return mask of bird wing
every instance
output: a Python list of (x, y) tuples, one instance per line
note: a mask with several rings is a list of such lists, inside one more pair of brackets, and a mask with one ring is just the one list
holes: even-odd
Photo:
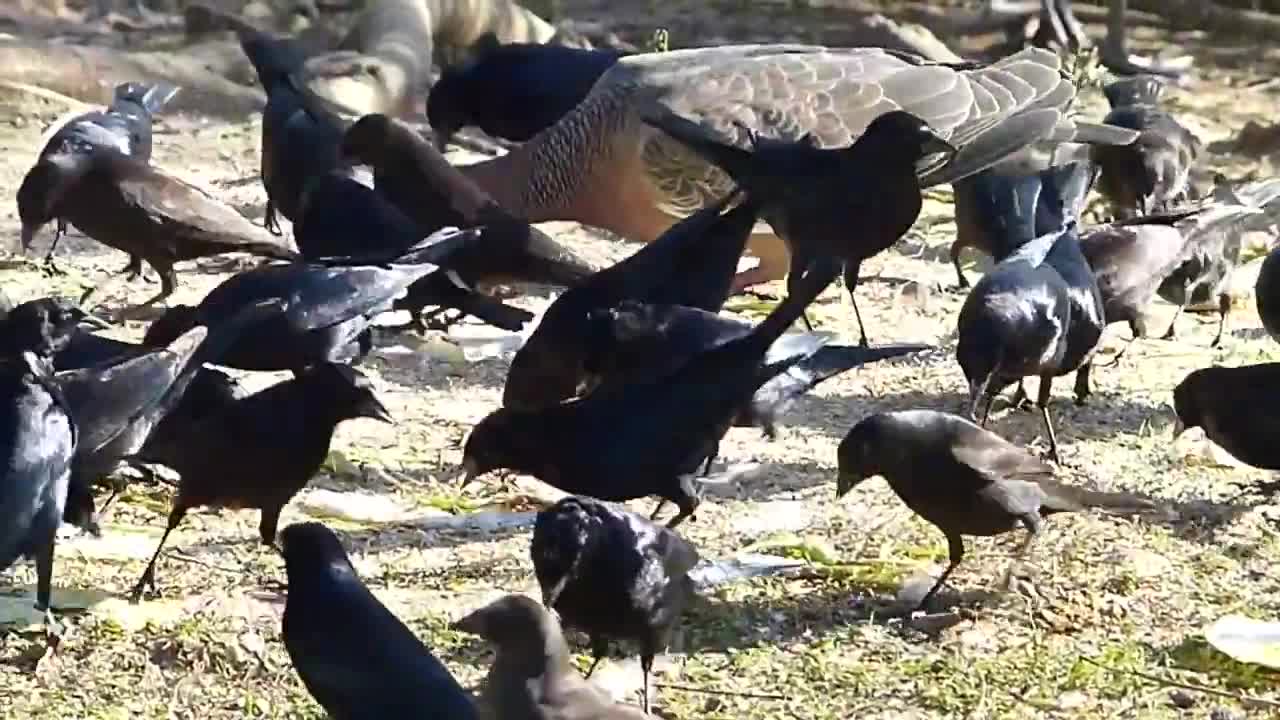
[[(43, 385), (30, 385), (21, 378), (12, 376), (3, 379), (4, 387), (0, 391), (0, 403), (4, 408), (0, 430), (0, 461), (4, 479), (0, 484), (0, 508), (4, 514), (0, 521), (0, 570), (5, 569), (20, 556), (30, 551), (31, 536), (43, 530), (52, 535), (63, 514), (61, 503), (65, 501), (65, 485), (75, 445), (75, 428), (69, 415), (62, 410), (63, 402), (50, 388), (40, 389)], [(56, 490), (59, 482), (65, 483), (60, 493)]]
[[(1057, 55), (1032, 47), (988, 66), (942, 64), (878, 48), (827, 48), (815, 46), (745, 45), (633, 56), (622, 59), (599, 80), (579, 109), (599, 103), (631, 102), (640, 118), (678, 115), (705, 128), (709, 137), (738, 148), (751, 149), (753, 135), (794, 141), (808, 134), (819, 148), (845, 147), (853, 143), (875, 117), (899, 108), (917, 115), (962, 150), (953, 160), (937, 157), (919, 169), (930, 183), (948, 182), (991, 165), (1013, 151), (1053, 135), (1076, 91), (1061, 71)], [(680, 143), (650, 129), (642, 153), (651, 182), (670, 201), (666, 211), (683, 216), (732, 189), (732, 183)]]
[(974, 424), (966, 422), (962, 424), (955, 424), (950, 449), (954, 460), (971, 469), (988, 483), (997, 483), (1009, 480), (1030, 480), (1053, 476), (1053, 470), (1051, 466), (1026, 450)]
[(417, 279), (436, 270), (433, 265), (426, 264), (418, 266), (400, 266), (390, 269), (372, 266), (319, 268), (311, 267), (299, 275), (297, 283), (290, 294), (291, 302), (286, 312), (291, 324), (301, 329), (312, 330), (332, 326), (359, 316), (390, 308), (390, 303), (404, 292)]

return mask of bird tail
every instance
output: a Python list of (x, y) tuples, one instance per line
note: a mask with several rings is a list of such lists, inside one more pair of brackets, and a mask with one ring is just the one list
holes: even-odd
[(533, 319), (534, 315), (526, 310), (508, 305), (500, 301), (477, 292), (468, 292), (453, 302), (451, 306), (488, 324), (507, 331), (518, 332), (522, 330), (525, 324)]
[(1078, 511), (1086, 509), (1095, 509), (1118, 515), (1156, 515), (1169, 513), (1170, 509), (1168, 505), (1143, 494), (1124, 492), (1101, 492), (1063, 483), (1049, 478), (1041, 478), (1036, 481), (1047, 495), (1042, 507), (1048, 512), (1069, 511)]
[(127, 101), (136, 103), (144, 108), (148, 114), (157, 114), (180, 90), (179, 86), (163, 81), (152, 83), (128, 82), (117, 86), (114, 97), (116, 101)]
[(922, 344), (893, 344), (876, 347), (869, 347), (845, 345), (828, 345), (821, 348), (800, 363), (798, 367), (806, 372), (810, 378), (809, 389), (825, 380), (862, 365), (931, 349), (931, 346)]
[(720, 168), (737, 182), (741, 182), (749, 173), (753, 152), (731, 145), (727, 140), (716, 136), (713, 132), (698, 124), (672, 112), (660, 111), (641, 115), (644, 122), (658, 129), (687, 147), (708, 162)]
[(260, 84), (269, 92), (283, 82), (287, 82), (290, 75), (302, 69), (306, 57), (300, 45), (291, 39), (275, 37), (245, 24), (236, 28), (242, 50), (257, 72)]

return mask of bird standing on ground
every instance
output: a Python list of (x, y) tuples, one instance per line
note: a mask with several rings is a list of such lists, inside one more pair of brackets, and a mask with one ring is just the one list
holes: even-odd
[(645, 119), (726, 172), (736, 183), (761, 204), (760, 214), (790, 246), (789, 293), (805, 267), (821, 256), (840, 261), (864, 347), (869, 343), (853, 294), (863, 261), (889, 248), (912, 227), (922, 207), (921, 189), (916, 164), (939, 154), (951, 156), (957, 151), (921, 119), (903, 111), (890, 111), (875, 118), (852, 145), (844, 149), (820, 150), (810, 139), (788, 142), (755, 138), (755, 148), (749, 151), (710, 139), (699, 125), (676, 115)]
[[(634, 242), (652, 242), (677, 220), (726, 195), (734, 187), (731, 179), (674, 139), (647, 126), (642, 119), (672, 113), (704, 126), (717, 140), (748, 149), (753, 136), (796, 142), (808, 134), (819, 149), (842, 148), (851, 145), (876, 117), (897, 108), (915, 114), (960, 150), (952, 163), (930, 169), (921, 179), (923, 185), (952, 181), (990, 165), (1034, 143), (1067, 141), (1128, 143), (1137, 135), (1130, 130), (1075, 121), (1064, 113), (1075, 92), (1056, 55), (1034, 47), (988, 66), (936, 64), (913, 56), (876, 48), (833, 48), (799, 45), (741, 45), (677, 50), (623, 57), (597, 81), (590, 94), (559, 122), (502, 157), (459, 168), (507, 210), (531, 222), (572, 220), (611, 231)], [(762, 261), (735, 281), (737, 288), (781, 278), (788, 268), (786, 246), (771, 232), (762, 232), (753, 236), (748, 249)]]
[(261, 150), (261, 178), (268, 197), (265, 214), (265, 227), (274, 234), (279, 236), (282, 232), (277, 213), (292, 221), (297, 221), (299, 204), (308, 184), (332, 169), (338, 161), (338, 150), (345, 124), (339, 117), (320, 107), (300, 89), (295, 76), (301, 71), (306, 57), (303, 48), (290, 38), (278, 38), (266, 33), (246, 28), (238, 32), (241, 48), (256, 70), (260, 83), (267, 95), (267, 103), (263, 110)]
[(688, 473), (716, 458), (719, 444), (737, 414), (763, 382), (777, 373), (761, 363), (774, 343), (801, 315), (804, 310), (836, 276), (835, 266), (820, 261), (811, 266), (794, 294), (789, 295), (751, 333), (693, 357), (674, 373), (652, 380), (604, 386), (579, 399), (535, 410), (499, 408), (478, 423), (465, 443), (462, 467), (466, 482), (492, 469), (509, 468), (530, 474), (567, 492), (618, 501), (653, 495), (675, 502), (679, 510), (667, 525), (672, 528), (692, 515), (700, 500)]
[(130, 596), (135, 604), (149, 585), (154, 591), (154, 568), (169, 534), (177, 527), (190, 509), (203, 506), (260, 509), (259, 531), (263, 545), (274, 544), (280, 511), (312, 478), (327, 456), (335, 427), (344, 420), (365, 417), (391, 423), (393, 418), (375, 395), (368, 380), (356, 370), (341, 364), (323, 363), (311, 367), (295, 377), (240, 400), (230, 408), (202, 422), (166, 453), (153, 450), (151, 459), (175, 470), (181, 477), (164, 532), (156, 550)]
[[(149, 84), (130, 82), (116, 87), (112, 104), (103, 110), (84, 113), (71, 118), (49, 138), (34, 165), (25, 176), (17, 194), (19, 214), (22, 221), (21, 240), (24, 249), (28, 249), (40, 227), (51, 219), (57, 219), (56, 233), (45, 258), (46, 266), (56, 271), (53, 258), (57, 245), (66, 232), (67, 220), (50, 214), (75, 179), (73, 156), (90, 153), (97, 147), (111, 147), (144, 163), (150, 162), (152, 147), (152, 116), (177, 94), (179, 88), (164, 82)], [(142, 273), (142, 257), (133, 254), (125, 270), (135, 277)]]
[(1280, 422), (1276, 414), (1280, 404), (1280, 363), (1264, 363), (1255, 365), (1232, 367), (1213, 366), (1192, 371), (1175, 387), (1173, 395), (1177, 420), (1174, 431), (1175, 438), (1189, 428), (1202, 427), (1205, 435), (1240, 461), (1252, 466), (1269, 470), (1280, 470), (1280, 450), (1274, 429)]
[[(857, 423), (843, 439), (838, 450), (838, 499), (867, 478), (881, 474), (906, 506), (942, 531), (948, 541), (949, 565), (915, 609), (924, 608), (964, 557), (963, 535), (991, 536), (1013, 531), (1020, 523), (1029, 533), (1015, 555), (1017, 562), (1025, 558), (1042, 525), (1043, 518), (1055, 513), (1097, 508), (1116, 513), (1154, 512), (1159, 507), (1151, 500), (1127, 493), (1103, 493), (1070, 486), (1054, 480), (1052, 467), (1023, 449), (961, 417), (931, 410), (911, 410), (873, 414)], [(1012, 566), (1004, 582), (1012, 578)]]
[(548, 307), (536, 329), (512, 359), (503, 391), (503, 406), (519, 410), (530, 410), (553, 405), (576, 395), (587, 376), (584, 364), (590, 351), (592, 327), (591, 316), (627, 300), (676, 304), (718, 313), (728, 297), (736, 268), (756, 216), (757, 206), (748, 196), (726, 213), (721, 212), (741, 194), (734, 193), (672, 226), (662, 237), (614, 265), (597, 272), (562, 294)]
[(530, 598), (520, 595), (508, 595), (452, 623), (451, 629), (478, 635), (496, 647), (496, 656), (484, 683), (480, 698), (495, 718), (506, 720), (642, 720), (650, 716), (636, 708), (614, 703), (601, 691), (582, 678), (571, 666), (568, 647), (559, 624), (547, 609)]
[(1116, 80), (1104, 89), (1112, 110), (1104, 118), (1105, 123), (1138, 131), (1138, 140), (1127, 146), (1094, 146), (1092, 156), (1100, 171), (1098, 190), (1110, 203), (1117, 217), (1124, 218), (1172, 209), (1174, 202), (1186, 198), (1190, 171), (1202, 149), (1201, 141), (1169, 113), (1158, 106), (1165, 82), (1151, 75)]
[(639, 642), (643, 677), (643, 709), (649, 711), (649, 678), (656, 654), (664, 648), (684, 606), (695, 592), (688, 574), (699, 558), (696, 548), (671, 530), (656, 525), (638, 515), (587, 498), (567, 497), (537, 515), (530, 552), (545, 605), (558, 613), (564, 626), (587, 632), (595, 659), (587, 677), (607, 654), (609, 640), (633, 640)]
[(474, 720), (477, 716), (471, 698), (426, 646), (372, 594), (361, 580), (334, 533), (322, 524), (313, 522), (290, 525), (281, 532), (280, 542), (288, 576), (288, 589), (282, 623), (283, 641), (294, 666), (308, 691), (334, 720), (386, 720), (411, 717), (426, 720)]

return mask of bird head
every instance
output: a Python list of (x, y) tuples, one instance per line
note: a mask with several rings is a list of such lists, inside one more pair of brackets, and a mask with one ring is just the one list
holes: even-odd
[(390, 140), (394, 127), (392, 121), (388, 116), (378, 113), (372, 113), (363, 116), (348, 128), (343, 137), (340, 148), (341, 160), (348, 164), (362, 164), (376, 167), (383, 163), (389, 151)]
[(1176, 417), (1172, 437), (1176, 439), (1189, 429), (1201, 426), (1203, 421), (1202, 413), (1198, 401), (1199, 393), (1207, 391), (1210, 380), (1209, 373), (1204, 369), (1190, 372), (1174, 390), (1173, 404)]
[(477, 635), (503, 651), (542, 656), (549, 637), (560, 636), (563, 641), (556, 618), (542, 605), (526, 595), (510, 594), (468, 614), (450, 625), (450, 629)]
[(465, 442), (462, 462), (455, 477), (462, 477), (461, 485), (465, 486), (483, 474), (503, 467), (522, 468), (522, 460), (532, 452), (536, 453), (537, 440), (533, 438), (527, 423), (522, 422), (522, 415), (507, 408), (500, 408), (487, 416), (475, 426)]
[(29, 249), (40, 228), (58, 216), (60, 203), (88, 169), (90, 163), (87, 157), (70, 154), (53, 154), (41, 160), (28, 171), (17, 192), (17, 200), (21, 229), (21, 243), (24, 251)]
[(867, 142), (875, 146), (894, 147), (912, 150), (917, 159), (940, 153), (953, 156), (958, 150), (939, 134), (926, 122), (918, 116), (902, 110), (895, 110), (883, 114), (874, 119), (855, 143), (854, 148)]
[(863, 481), (880, 473), (878, 431), (877, 415), (862, 420), (850, 430), (838, 447), (837, 499), (842, 497)]
[(29, 351), (42, 358), (49, 358), (66, 348), (77, 331), (79, 324), (90, 316), (68, 299), (57, 298), (43, 298), (20, 304), (11, 310), (0, 324), (0, 344), (6, 357)]
[(595, 530), (599, 530), (601, 523), (594, 518), (581, 499), (569, 495), (538, 514), (530, 549), (536, 575), (543, 594), (543, 604), (554, 608), (565, 587), (575, 576)]
[(370, 381), (363, 373), (348, 365), (337, 363), (321, 363), (309, 369), (306, 374), (308, 381), (318, 383), (330, 391), (334, 398), (334, 405), (343, 419), (367, 418), (378, 420), (392, 425), (396, 421), (376, 395)]
[(286, 563), (286, 570), (290, 576), (290, 586), (296, 586), (299, 573), (312, 571), (316, 568), (327, 568), (336, 569), (344, 573), (355, 573), (346, 552), (335, 534), (326, 526), (318, 522), (294, 523), (283, 529), (279, 536), (279, 547)]

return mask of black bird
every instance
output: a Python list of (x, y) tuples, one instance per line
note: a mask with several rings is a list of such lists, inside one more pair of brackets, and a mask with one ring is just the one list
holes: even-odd
[[(90, 153), (71, 156), (65, 192), (49, 208), (50, 217), (63, 217), (98, 242), (140, 256), (160, 273), (162, 291), (143, 305), (151, 305), (168, 297), (177, 287), (175, 263), (223, 253), (242, 252), (282, 259), (297, 259), (297, 253), (286, 243), (270, 235), (231, 208), (197, 188), (114, 148), (96, 148)], [(88, 292), (80, 301), (87, 305), (88, 297), (105, 289), (101, 286)]]
[(149, 585), (154, 591), (154, 567), (166, 540), (190, 509), (203, 506), (260, 509), (261, 515), (259, 529), (263, 545), (274, 544), (279, 516), (284, 505), (313, 477), (327, 455), (334, 430), (341, 421), (365, 417), (393, 423), (391, 415), (374, 394), (366, 377), (346, 365), (324, 363), (312, 366), (295, 377), (240, 400), (228, 409), (203, 421), (167, 452), (151, 451), (152, 460), (173, 468), (181, 478), (164, 534), (149, 564), (131, 593), (136, 603)]
[[(1200, 305), (1216, 301), (1219, 318), (1219, 328), (1213, 344), (1220, 342), (1231, 305), (1230, 284), (1231, 275), (1239, 262), (1244, 233), (1253, 229), (1262, 229), (1275, 222), (1280, 213), (1280, 179), (1273, 178), (1235, 187), (1223, 176), (1216, 175), (1211, 202), (1221, 206), (1221, 212), (1211, 214), (1203, 232), (1196, 233), (1195, 242), (1188, 242), (1188, 253), (1180, 266), (1164, 279), (1157, 291), (1160, 297), (1178, 307), (1163, 339), (1175, 338), (1177, 321), (1185, 307)], [(1260, 209), (1262, 213), (1250, 213), (1247, 208)]]
[[(1017, 249), (1017, 244), (1030, 238), (1010, 236), (1005, 230), (1005, 217), (1035, 211), (1034, 237), (1062, 228), (1064, 217), (1078, 217), (1096, 174), (1089, 166), (1078, 163), (1066, 163), (1028, 172), (1012, 168), (990, 168), (953, 183), (955, 211), (956, 237), (950, 248), (950, 259), (956, 271), (959, 288), (971, 286), (960, 265), (960, 253), (965, 246), (979, 249), (999, 262)], [(1042, 192), (1047, 184), (1050, 192)]]
[(1118, 217), (1125, 218), (1161, 210), (1170, 210), (1175, 202), (1186, 198), (1190, 170), (1201, 151), (1201, 141), (1169, 113), (1158, 106), (1165, 82), (1152, 74), (1118, 80), (1108, 85), (1104, 91), (1112, 109), (1104, 118), (1105, 123), (1138, 131), (1140, 135), (1133, 144), (1122, 146), (1093, 146), (1091, 156), (1100, 169), (1098, 188)]
[(491, 230), (483, 242), (457, 258), (451, 267), (466, 284), (521, 282), (573, 286), (597, 270), (554, 239), (503, 209), (489, 194), (453, 166), (411, 127), (383, 115), (373, 114), (362, 117), (345, 134), (342, 147), (344, 161), (369, 165), (373, 170), (376, 189), (416, 223), (420, 233), (430, 233), (444, 226), (472, 227), (485, 226)]
[(749, 334), (693, 357), (677, 371), (657, 379), (603, 386), (583, 398), (535, 410), (500, 409), (487, 416), (473, 430), (465, 445), (463, 463), (467, 481), (492, 469), (509, 468), (528, 473), (567, 492), (618, 501), (653, 495), (675, 502), (680, 510), (667, 524), (673, 528), (692, 514), (700, 502), (687, 475), (703, 463), (710, 465), (735, 416), (762, 384), (778, 372), (762, 363), (773, 343), (800, 317), (806, 307), (836, 276), (833, 264), (816, 261), (789, 296)]
[[(675, 114), (645, 119), (723, 170), (761, 204), (761, 215), (788, 244), (791, 255), (789, 277), (796, 276), (815, 259), (829, 256), (842, 262), (844, 282), (852, 300), (862, 262), (889, 248), (910, 229), (922, 208), (921, 187), (916, 165), (938, 154), (952, 156), (958, 151), (918, 117), (903, 111), (891, 111), (874, 118), (854, 144), (842, 149), (820, 149), (810, 136), (798, 141), (782, 141), (756, 137), (751, 151), (712, 138), (702, 126)], [(853, 307), (859, 323), (862, 346), (869, 344), (855, 301)], [(789, 292), (794, 291), (794, 280), (789, 280)]]
[[(585, 365), (589, 386), (653, 378), (671, 373), (698, 354), (751, 333), (752, 326), (745, 322), (680, 305), (650, 305), (626, 300), (613, 308), (592, 313), (594, 329)], [(776, 438), (778, 420), (805, 394), (823, 381), (858, 366), (925, 350), (930, 346), (915, 344), (888, 345), (874, 348), (827, 344), (827, 337), (816, 333), (783, 335), (770, 348), (762, 363), (780, 373), (763, 384), (733, 421), (736, 426), (760, 425), (768, 439)]]
[[(143, 452), (152, 435), (183, 402), (187, 389), (200, 374), (205, 361), (220, 355), (243, 328), (286, 309), (283, 301), (271, 300), (244, 306), (238, 313), (213, 328), (198, 328), (179, 337), (166, 348), (149, 349), (103, 364), (60, 372), (52, 378), (63, 394), (77, 427), (79, 437), (70, 483), (67, 519), (92, 531), (96, 530), (91, 485), (112, 472), (121, 461)], [(188, 407), (185, 422), (191, 422), (195, 414), (217, 408)], [(168, 434), (182, 433), (181, 426), (168, 428)]]
[(280, 542), (288, 576), (288, 590), (282, 624), (283, 641), (294, 666), (308, 691), (334, 720), (385, 720), (411, 717), (426, 720), (474, 720), (477, 716), (470, 696), (418, 638), (369, 591), (356, 572), (336, 535), (322, 524), (311, 522), (290, 525), (281, 532)]
[(309, 183), (335, 167), (338, 161), (338, 149), (346, 123), (313, 100), (298, 87), (295, 75), (301, 70), (306, 57), (305, 50), (292, 38), (281, 38), (246, 28), (238, 32), (241, 48), (254, 67), (268, 99), (263, 110), (261, 176), (268, 198), (265, 214), (265, 226), (271, 232), (279, 236), (282, 232), (277, 213), (292, 221), (297, 221), (301, 198)]
[(261, 267), (232, 276), (217, 286), (196, 307), (176, 305), (150, 325), (142, 343), (151, 347), (164, 345), (196, 325), (216, 326), (237, 313), (245, 306), (266, 299), (281, 298), (288, 302), (288, 312), (248, 327), (214, 363), (246, 370), (292, 370), (296, 372), (320, 362), (350, 362), (366, 354), (373, 346), (369, 326), (374, 316), (391, 309), (392, 301), (416, 280), (439, 269), (432, 261), (443, 261), (459, 247), (474, 240), (479, 231), (444, 232), (423, 242), (422, 250), (405, 257), (418, 263), (390, 265), (297, 263)]
[(1262, 263), (1255, 285), (1255, 298), (1259, 316), (1265, 329), (1272, 338), (1280, 343), (1280, 250), (1273, 249)]
[(755, 222), (757, 206), (748, 196), (729, 211), (723, 212), (735, 198), (732, 194), (672, 226), (665, 234), (625, 259), (598, 272), (562, 294), (548, 307), (536, 329), (512, 359), (504, 388), (503, 406), (519, 410), (531, 410), (552, 405), (575, 395), (586, 377), (584, 364), (591, 343), (591, 314), (630, 300), (687, 306), (718, 313), (729, 295), (738, 263)]
[(881, 474), (908, 507), (943, 532), (949, 544), (949, 565), (916, 608), (922, 609), (964, 558), (963, 536), (991, 536), (1010, 532), (1020, 524), (1029, 532), (1016, 554), (1018, 561), (1025, 557), (1042, 524), (1042, 519), (1052, 514), (1098, 508), (1118, 513), (1156, 511), (1156, 503), (1129, 493), (1103, 493), (1072, 486), (1053, 480), (1053, 468), (1031, 453), (961, 417), (932, 410), (911, 410), (873, 414), (857, 423), (843, 439), (838, 450), (837, 499), (869, 477)]
[(439, 147), (442, 151), (454, 134), (463, 127), (476, 126), (491, 136), (512, 141), (524, 142), (558, 121), (585, 98), (598, 78), (627, 53), (612, 49), (583, 49), (545, 44), (523, 43), (499, 44), (491, 33), (472, 46), (473, 55), (463, 62), (445, 68), (432, 88), (427, 101), (427, 116)]
[(1280, 420), (1274, 417), (1280, 401), (1280, 363), (1265, 363), (1250, 366), (1230, 367), (1213, 366), (1192, 371), (1174, 388), (1174, 405), (1177, 417), (1174, 433), (1175, 438), (1187, 429), (1202, 427), (1206, 436), (1243, 463), (1266, 470), (1280, 470), (1280, 450), (1272, 430)]
[(493, 717), (505, 720), (642, 720), (651, 716), (634, 707), (616, 703), (580, 676), (571, 666), (568, 647), (559, 624), (550, 612), (531, 598), (521, 595), (508, 595), (452, 623), (451, 629), (478, 635), (496, 647), (496, 655), (481, 692), (481, 700)]
[[(49, 213), (74, 181), (73, 164), (68, 157), (88, 153), (99, 147), (112, 147), (145, 163), (150, 161), (152, 149), (152, 116), (177, 94), (179, 87), (163, 82), (151, 84), (128, 82), (116, 87), (112, 104), (103, 110), (87, 112), (70, 118), (47, 141), (34, 165), (25, 176), (17, 195), (19, 214), (23, 222), (21, 237), (24, 249), (29, 248), (38, 230), (50, 217)], [(53, 256), (58, 243), (66, 233), (67, 219), (56, 216), (56, 233), (45, 258), (46, 265), (53, 268)], [(142, 257), (133, 254), (125, 271), (137, 277), (142, 271)]]
[[(294, 232), (300, 250), (307, 258), (358, 256), (370, 253), (397, 255), (429, 234), (405, 215), (380, 192), (367, 186), (351, 170), (330, 172), (312, 183), (303, 200)], [(508, 305), (472, 289), (478, 278), (462, 276), (458, 268), (470, 268), (486, 257), (500, 257), (504, 248), (533, 232), (521, 222), (517, 225), (485, 225), (477, 230), (474, 241), (450, 255), (449, 269), (425, 275), (409, 286), (404, 297), (395, 300), (394, 309), (408, 311), (416, 322), (424, 306), (435, 305), (442, 310), (452, 308), (500, 328), (516, 331), (534, 317), (531, 313)]]
[(46, 360), (29, 351), (0, 361), (0, 403), (4, 416), (0, 431), (0, 450), (3, 454), (4, 476), (0, 483), (0, 570), (7, 569), (23, 556), (33, 559), (37, 570), (36, 610), (45, 612), (47, 631), (55, 635), (51, 603), (53, 561), (56, 533), (64, 514), (71, 464), (76, 445), (76, 429), (68, 408), (49, 379), (51, 372)]
[(656, 654), (667, 645), (670, 635), (694, 589), (688, 573), (700, 559), (696, 548), (673, 531), (657, 525), (636, 514), (587, 498), (567, 497), (537, 515), (530, 552), (545, 605), (557, 611), (564, 626), (588, 633), (595, 660), (587, 673), (588, 678), (607, 653), (609, 640), (635, 641), (640, 645), (641, 665), (644, 676), (643, 709), (648, 712), (649, 677)]

